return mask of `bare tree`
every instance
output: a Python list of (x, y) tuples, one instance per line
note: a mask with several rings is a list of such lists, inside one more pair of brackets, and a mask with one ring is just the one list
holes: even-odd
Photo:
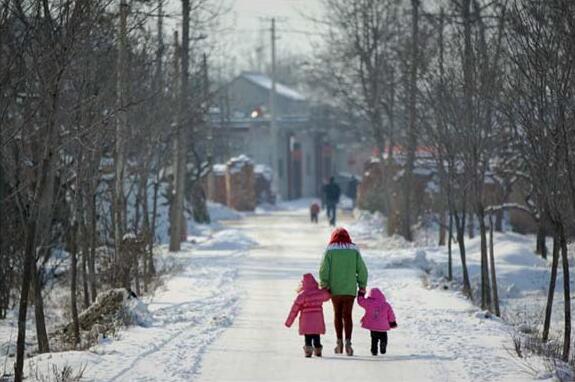
[(538, 205), (553, 228), (554, 242), (553, 259), (544, 327), (544, 339), (548, 336), (559, 253), (561, 251), (565, 296), (563, 360), (567, 362), (570, 352), (571, 330), (571, 312), (568, 257), (566, 242), (573, 218), (573, 196), (571, 184), (570, 166), (571, 150), (565, 132), (572, 127), (565, 122), (570, 118), (569, 105), (573, 104), (572, 87), (573, 83), (572, 60), (574, 59), (572, 45), (575, 36), (573, 6), (570, 2), (560, 1), (549, 3), (538, 3), (525, 0), (513, 1), (510, 32), (507, 36), (510, 61), (509, 89), (514, 98), (509, 118), (515, 126), (517, 137), (522, 143), (520, 148), (533, 184)]

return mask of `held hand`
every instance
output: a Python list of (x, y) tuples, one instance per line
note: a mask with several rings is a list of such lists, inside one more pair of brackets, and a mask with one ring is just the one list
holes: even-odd
[(364, 297), (366, 293), (366, 289), (364, 288), (359, 288), (358, 293), (358, 295), (363, 297), (363, 295)]
[(390, 322), (390, 327), (393, 328), (397, 328), (398, 325), (397, 324), (394, 320), (393, 322)]

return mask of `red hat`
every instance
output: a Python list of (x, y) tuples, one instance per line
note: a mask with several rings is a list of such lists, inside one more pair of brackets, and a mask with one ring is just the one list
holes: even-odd
[(331, 235), (329, 244), (352, 244), (352, 241), (350, 236), (347, 230), (341, 227), (338, 227), (333, 231)]

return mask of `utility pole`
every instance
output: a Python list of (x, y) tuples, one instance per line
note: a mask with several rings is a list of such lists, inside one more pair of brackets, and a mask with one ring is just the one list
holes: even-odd
[(273, 174), (273, 187), (277, 196), (281, 196), (281, 186), (282, 180), (280, 179), (281, 167), (280, 160), (281, 162), (281, 152), (279, 138), (279, 134), (276, 121), (276, 107), (275, 103), (276, 87), (276, 33), (275, 18), (271, 18), (271, 90), (269, 99), (270, 107), (270, 131), (272, 139), (272, 146), (271, 155)]
[(127, 128), (126, 93), (126, 82), (127, 76), (126, 72), (127, 66), (127, 21), (128, 7), (127, 0), (120, 0), (119, 43), (117, 77), (117, 106), (116, 131), (116, 136), (115, 181), (114, 204), (114, 236), (116, 256), (116, 261), (121, 261), (121, 247), (123, 236), (124, 218), (123, 220), (124, 202), (124, 193), (123, 186), (125, 161), (124, 140)]
[(189, 33), (190, 13), (190, 0), (182, 0), (182, 11), (183, 15), (182, 28), (182, 43), (180, 51), (180, 61), (181, 65), (180, 78), (180, 98), (178, 118), (177, 122), (175, 174), (175, 193), (173, 221), (172, 222), (173, 228), (170, 239), (170, 252), (179, 251), (181, 248), (181, 239), (184, 232), (184, 201), (186, 170), (186, 149), (187, 145), (186, 140), (185, 126), (188, 121), (189, 65), (189, 47), (190, 37)]
[[(179, 152), (178, 139), (178, 133), (179, 115), (176, 114), (173, 121), (173, 135), (172, 170), (172, 181), (170, 191), (169, 216), (170, 226), (169, 232), (170, 238), (170, 251), (176, 251), (179, 245), (179, 240), (175, 233), (177, 222), (179, 215), (176, 210), (175, 195), (176, 197), (176, 182)], [(173, 61), (174, 68), (173, 91), (172, 95), (174, 104), (177, 104), (179, 98), (180, 84), (181, 79), (180, 70), (181, 70), (180, 59), (181, 55), (179, 41), (179, 35), (176, 29), (173, 36), (174, 62)]]
[(158, 0), (158, 9), (157, 32), (158, 44), (156, 54), (156, 74), (155, 72), (156, 89), (155, 90), (159, 92), (163, 92), (162, 69), (162, 60), (164, 51), (163, 32), (163, 4), (164, 0)]
[[(202, 69), (203, 77), (203, 87), (204, 111), (205, 115), (208, 115), (210, 107), (209, 82), (209, 77), (207, 55), (206, 53), (203, 53)], [(208, 143), (207, 152), (207, 156), (208, 162), (211, 167), (214, 155), (213, 150), (213, 124), (206, 118), (207, 137)]]
[(411, 203), (414, 167), (416, 158), (417, 140), (416, 123), (417, 125), (417, 80), (419, 61), (419, 14), (420, 0), (411, 0), (412, 10), (412, 25), (411, 48), (410, 54), (411, 58), (411, 62), (409, 71), (408, 106), (407, 146), (406, 160), (404, 180), (403, 205), (401, 230), (402, 234), (407, 241), (413, 241), (411, 225)]

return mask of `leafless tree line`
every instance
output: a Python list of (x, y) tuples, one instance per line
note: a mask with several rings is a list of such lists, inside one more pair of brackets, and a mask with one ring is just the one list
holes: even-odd
[[(518, 208), (531, 214), (539, 226), (537, 252), (546, 257), (545, 236), (553, 237), (553, 254), (548, 299), (542, 338), (547, 342), (558, 266), (561, 257), (565, 306), (563, 360), (569, 360), (571, 336), (568, 242), (574, 234), (575, 192), (574, 158), (575, 130), (573, 111), (575, 105), (573, 71), (575, 59), (575, 4), (566, 0), (541, 1), (531, 0), (452, 0), (423, 3), (418, 0), (403, 1), (399, 0), (325, 0), (326, 12), (321, 22), (325, 29), (325, 48), (318, 53), (314, 78), (333, 94), (338, 101), (364, 117), (374, 144), (392, 163), (395, 144), (402, 148), (402, 158), (398, 158), (404, 169), (402, 178), (401, 233), (407, 240), (412, 240), (413, 210), (413, 172), (419, 146), (430, 150), (436, 163), (443, 212), (439, 218), (441, 229), (440, 244), (448, 244), (448, 279), (452, 279), (452, 244), (457, 243), (461, 257), (463, 290), (472, 299), (473, 293), (466, 262), (465, 230), (474, 222), (478, 224), (481, 246), (481, 271), (480, 300), (482, 308), (500, 314), (493, 246), (493, 230), (501, 230), (504, 209)], [(529, 191), (523, 204), (507, 203), (513, 185), (519, 185)], [(485, 191), (487, 183), (496, 183), (499, 190), (495, 196)], [(390, 198), (386, 196), (381, 209), (386, 212)]]
[[(63, 251), (69, 254), (71, 309), (78, 343), (78, 309), (93, 303), (99, 290), (113, 286), (132, 288), (139, 294), (147, 289), (155, 273), (153, 257), (160, 197), (162, 193), (174, 204), (170, 191), (174, 183), (184, 185), (178, 196), (193, 194), (189, 201), (196, 219), (203, 222), (210, 221), (200, 183), (210, 160), (206, 114), (210, 95), (208, 69), (209, 41), (203, 36), (221, 13), (221, 4), (205, 0), (183, 0), (187, 29), (187, 44), (164, 37), (163, 1), (67, 0), (3, 0), (0, 4), (0, 320), (17, 304), (19, 309), (16, 369), (16, 380), (22, 380), (28, 303), (33, 303), (39, 353), (51, 351), (45, 320), (43, 290), (49, 282), (56, 258)], [(181, 223), (185, 206), (183, 202), (171, 209), (171, 234), (181, 240)], [(180, 166), (185, 172), (177, 174), (169, 169)], [(193, 149), (173, 150), (174, 144)], [(175, 150), (180, 156), (170, 155)]]

